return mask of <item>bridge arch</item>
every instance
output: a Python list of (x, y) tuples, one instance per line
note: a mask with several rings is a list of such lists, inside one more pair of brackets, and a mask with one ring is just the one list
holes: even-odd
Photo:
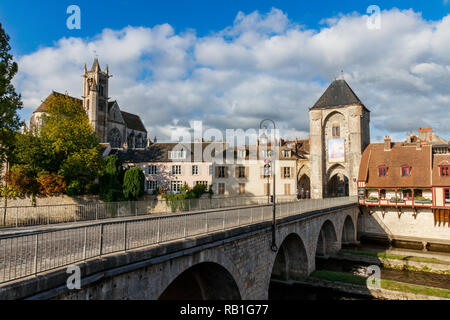
[(294, 279), (300, 279), (306, 277), (308, 274), (308, 255), (304, 243), (299, 235), (295, 233), (290, 233), (284, 240), (278, 250), (272, 268), (271, 279), (283, 280)]
[(327, 219), (322, 225), (321, 229), (320, 229), (316, 244), (316, 256), (321, 257), (327, 257), (331, 254), (335, 253), (338, 248), (338, 240), (336, 230), (333, 223)]
[(350, 244), (355, 242), (355, 225), (353, 220), (351, 216), (347, 215), (344, 221), (344, 223), (342, 227), (342, 232), (341, 243), (344, 244)]
[(218, 263), (208, 262), (202, 262), (187, 269), (175, 278), (163, 292), (157, 300), (241, 300), (241, 295), (237, 284), (230, 272)]

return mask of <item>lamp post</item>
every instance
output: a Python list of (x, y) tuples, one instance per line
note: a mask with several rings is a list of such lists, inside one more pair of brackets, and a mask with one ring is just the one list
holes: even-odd
[[(276, 236), (275, 238), (276, 230), (276, 189), (275, 185), (276, 181), (275, 175), (276, 177), (275, 171), (276, 167), (275, 166), (275, 157), (273, 159), (272, 167), (273, 183), (273, 203), (272, 208), (273, 213), (272, 230), (272, 237), (271, 250), (277, 253), (278, 249), (278, 248), (276, 244)], [(260, 129), (264, 128), (263, 127), (263, 123), (267, 121), (268, 121), (272, 122), (273, 126), (274, 134), (274, 139), (273, 144), (275, 147), (276, 137), (275, 133), (276, 127), (275, 122), (271, 119), (265, 119), (260, 122)], [(278, 156), (273, 152), (272, 151), (272, 156), (274, 156)], [(276, 148), (274, 148), (277, 152)]]

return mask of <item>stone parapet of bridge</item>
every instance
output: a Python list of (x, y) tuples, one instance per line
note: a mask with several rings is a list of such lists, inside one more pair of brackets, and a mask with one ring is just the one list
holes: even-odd
[[(116, 233), (124, 236), (130, 249), (108, 253), (108, 249), (101, 255), (76, 263), (81, 269), (81, 290), (69, 290), (65, 284), (70, 275), (66, 273), (66, 267), (39, 273), (31, 277), (13, 280), (0, 285), (0, 299), (144, 299), (184, 299), (188, 298), (209, 299), (268, 299), (271, 279), (289, 280), (307, 277), (315, 268), (315, 257), (331, 255), (340, 249), (342, 243), (356, 242), (356, 228), (359, 209), (353, 198), (333, 205), (314, 207), (312, 199), (308, 211), (304, 208), (295, 214), (295, 205), (277, 206), (276, 251), (272, 250), (272, 239), (271, 206), (260, 206), (246, 209), (240, 213), (245, 223), (228, 228), (218, 229), (214, 231), (190, 235), (145, 246), (133, 248), (133, 241), (138, 240), (130, 237), (122, 223), (115, 226)], [(227, 218), (231, 218), (235, 212), (228, 210), (220, 216), (210, 213), (208, 217), (211, 229), (219, 221), (223, 225)], [(177, 215), (180, 227), (187, 215)], [(104, 236), (98, 243), (112, 240)], [(144, 226), (149, 222), (141, 219), (139, 225)], [(98, 228), (98, 224), (90, 227)], [(150, 230), (148, 226), (142, 230)]]

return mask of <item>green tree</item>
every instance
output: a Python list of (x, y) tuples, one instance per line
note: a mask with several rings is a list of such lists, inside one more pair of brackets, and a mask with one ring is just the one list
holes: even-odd
[(123, 192), (125, 199), (132, 200), (138, 200), (138, 198), (144, 195), (145, 180), (145, 176), (142, 170), (138, 167), (134, 167), (127, 170), (124, 175)]
[(122, 163), (116, 155), (109, 155), (105, 160), (103, 172), (99, 180), (99, 189), (100, 199), (107, 202), (118, 201), (123, 200), (123, 186), (122, 188), (124, 173)]
[(16, 131), (20, 128), (21, 122), (19, 117), (17, 111), (22, 108), (21, 96), (15, 92), (15, 89), (11, 82), (18, 70), (18, 66), (16, 62), (13, 61), (13, 56), (8, 52), (12, 49), (9, 44), (10, 39), (2, 27), (0, 22), (0, 169), (2, 167), (8, 152), (13, 143)]
[[(83, 194), (92, 189), (102, 169), (103, 162), (97, 137), (79, 100), (72, 98), (67, 95), (54, 94), (46, 100), (47, 110), (43, 120), (44, 124), (39, 132), (28, 132), (24, 134), (17, 134), (15, 146), (10, 158), (13, 164), (26, 167), (28, 176), (37, 179), (42, 173), (55, 174), (63, 178), (66, 183), (59, 183), (60, 187), (64, 188), (67, 194), (72, 195)], [(44, 190), (49, 190), (48, 186), (43, 186), (39, 190), (43, 191), (46, 196), (50, 194)], [(41, 179), (42, 183), (47, 183), (49, 179)], [(20, 189), (27, 186), (16, 186)]]

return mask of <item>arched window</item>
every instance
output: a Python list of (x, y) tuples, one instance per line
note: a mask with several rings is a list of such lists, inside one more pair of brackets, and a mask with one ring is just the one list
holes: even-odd
[(112, 128), (108, 134), (108, 141), (110, 144), (112, 148), (120, 148), (122, 143), (121, 138), (120, 131), (116, 128)]

